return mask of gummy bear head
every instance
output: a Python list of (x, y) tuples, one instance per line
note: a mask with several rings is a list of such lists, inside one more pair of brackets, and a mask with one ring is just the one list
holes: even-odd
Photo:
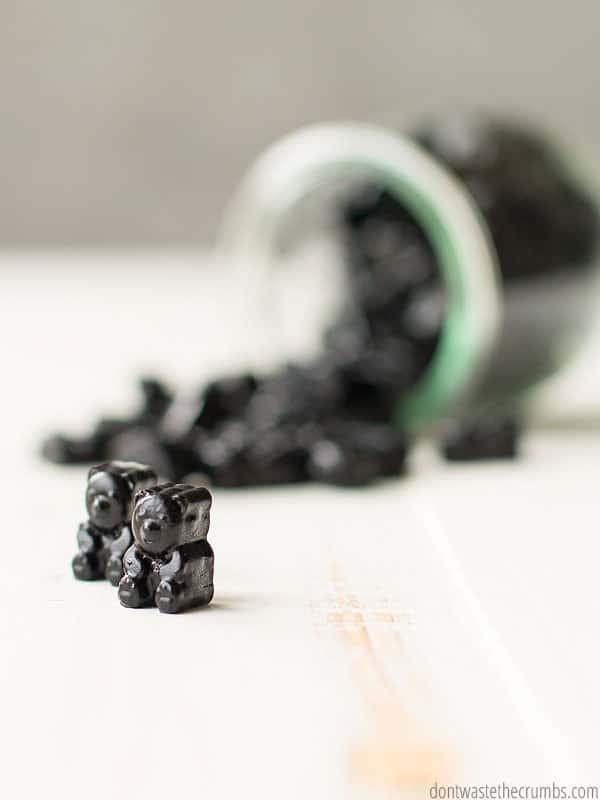
[(114, 461), (101, 464), (89, 470), (86, 494), (86, 507), (91, 523), (96, 527), (103, 530), (111, 530), (124, 523), (128, 522), (131, 515), (135, 493), (143, 488), (156, 482), (156, 475), (150, 467), (133, 462)]
[(209, 512), (212, 501), (212, 497), (206, 489), (183, 484), (166, 483), (140, 492), (136, 496), (132, 522), (132, 530), (136, 542), (141, 549), (151, 555), (165, 555), (174, 548), (205, 537), (209, 527)]

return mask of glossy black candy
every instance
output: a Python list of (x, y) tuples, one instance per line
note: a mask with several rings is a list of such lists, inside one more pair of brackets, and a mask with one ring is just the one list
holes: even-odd
[(80, 525), (77, 537), (78, 551), (72, 562), (73, 571), (76, 578), (83, 580), (108, 579), (113, 585), (117, 585), (122, 575), (122, 556), (132, 542), (130, 521), (135, 493), (156, 483), (157, 475), (151, 467), (134, 462), (110, 461), (91, 468), (88, 473), (86, 496), (87, 521)]
[(592, 200), (577, 187), (551, 147), (534, 132), (493, 120), (466, 115), (460, 117), (453, 115), (420, 129), (416, 135), (421, 144), (457, 175), (470, 192), (485, 219), (493, 239), (504, 281), (533, 277), (564, 270), (587, 269), (596, 250), (598, 242), (598, 215)]
[(111, 459), (138, 460), (151, 465), (162, 480), (178, 480), (189, 473), (199, 471), (201, 466), (190, 447), (190, 439), (186, 436), (175, 438), (166, 435), (160, 427), (141, 427), (129, 429), (113, 437), (107, 445), (107, 454)]
[(42, 444), (42, 455), (51, 462), (61, 464), (94, 463), (115, 458), (114, 449), (111, 454), (111, 444), (115, 438), (130, 430), (143, 428), (154, 430), (160, 423), (172, 402), (172, 395), (162, 383), (153, 378), (143, 378), (138, 382), (143, 399), (140, 408), (129, 418), (101, 418), (91, 433), (83, 437), (71, 437), (59, 434), (50, 437)]
[(195, 470), (209, 475), (212, 484), (223, 487), (232, 488), (243, 486), (248, 484), (247, 472), (248, 468), (244, 455), (249, 439), (248, 427), (240, 420), (234, 419), (221, 425), (213, 431), (204, 431), (200, 429), (190, 435), (191, 446), (196, 465)]
[(297, 425), (288, 425), (274, 428), (256, 436), (251, 443), (246, 452), (246, 459), (249, 466), (247, 485), (262, 486), (289, 484), (304, 482), (308, 479), (307, 471), (308, 451), (298, 439)]
[(213, 596), (214, 553), (206, 537), (209, 529), (212, 497), (207, 489), (186, 484), (164, 483), (137, 493), (131, 522), (134, 542), (123, 557), (124, 574), (119, 584), (118, 595), (122, 606), (133, 608), (155, 605), (163, 613), (176, 613), (193, 607), (210, 603)]
[(195, 419), (194, 424), (205, 429), (212, 429), (219, 424), (243, 415), (258, 385), (256, 377), (249, 373), (213, 381), (208, 384), (202, 393), (200, 400), (200, 409)]
[(41, 454), (47, 460), (55, 464), (65, 465), (70, 464), (86, 464), (100, 461), (106, 457), (105, 448), (107, 442), (95, 433), (85, 437), (73, 437), (62, 434), (54, 434), (50, 436), (42, 443)]
[(159, 477), (170, 480), (176, 477), (177, 467), (167, 445), (158, 429), (147, 427), (134, 427), (117, 434), (109, 440), (106, 446), (107, 457), (111, 459), (139, 461), (151, 465)]
[(307, 480), (306, 470), (307, 450), (298, 442), (297, 429), (295, 425), (279, 426), (257, 430), (241, 420), (224, 424), (216, 430), (207, 434), (200, 432), (196, 436), (195, 452), (198, 470), (210, 476), (211, 483), (215, 486), (230, 488), (249, 486), (263, 486), (302, 482)]
[(519, 422), (516, 418), (492, 414), (474, 415), (466, 419), (457, 420), (450, 424), (443, 442), (443, 454), (448, 461), (469, 461), (499, 459), (511, 459), (517, 456), (521, 427)]
[(325, 426), (321, 437), (316, 439), (309, 451), (308, 474), (313, 480), (343, 486), (360, 486), (368, 484), (379, 478), (397, 476), (404, 471), (408, 447), (406, 440), (401, 434), (390, 426), (336, 421)]
[(348, 403), (351, 415), (376, 422), (390, 423), (397, 403), (426, 368), (437, 345), (445, 312), (445, 294), (432, 246), (410, 213), (388, 192), (366, 185), (345, 203), (340, 214), (353, 310), (347, 310), (325, 333), (324, 344), (333, 359), (339, 364), (348, 383)]
[(343, 402), (343, 388), (342, 377), (332, 360), (320, 359), (307, 364), (299, 365), (289, 364), (262, 379), (247, 409), (245, 417), (252, 428), (258, 431), (289, 423), (300, 423), (330, 414)]

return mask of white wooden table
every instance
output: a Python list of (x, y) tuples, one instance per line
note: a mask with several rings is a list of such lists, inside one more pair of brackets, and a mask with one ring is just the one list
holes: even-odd
[[(150, 370), (187, 387), (234, 364), (249, 323), (240, 312), (224, 312), (224, 278), (202, 271), (200, 255), (4, 255), (0, 261), (0, 328), (3, 344), (2, 529), (0, 645), (0, 762), (4, 797), (156, 798), (160, 797), (314, 799), (425, 796), (432, 783), (600, 783), (599, 596), (600, 429), (590, 418), (580, 427), (538, 426), (526, 437), (522, 461), (481, 465), (445, 465), (424, 445), (414, 455), (410, 477), (363, 491), (311, 487), (216, 492), (210, 537), (216, 553), (216, 593), (212, 607), (175, 617), (121, 608), (113, 587), (75, 582), (69, 569), (78, 521), (83, 517), (84, 469), (57, 469), (40, 461), (35, 450), (43, 434), (56, 429), (81, 430), (99, 414), (134, 407), (134, 375)], [(546, 406), (578, 417), (600, 405), (600, 366), (592, 351), (553, 389)]]

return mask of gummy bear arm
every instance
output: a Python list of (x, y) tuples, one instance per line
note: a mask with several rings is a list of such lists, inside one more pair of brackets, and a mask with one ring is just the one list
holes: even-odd
[(77, 539), (78, 546), (81, 553), (91, 553), (97, 551), (101, 546), (100, 538), (94, 531), (89, 522), (81, 523), (78, 530)]
[(131, 545), (132, 537), (129, 525), (123, 525), (119, 534), (111, 544), (110, 551), (115, 556), (122, 557), (123, 555)]
[(143, 556), (135, 544), (134, 543), (125, 553), (123, 559), (123, 566), (125, 575), (134, 578), (138, 578), (142, 575), (144, 571)]
[(160, 578), (163, 580), (171, 580), (180, 581), (183, 577), (185, 563), (181, 553), (178, 549), (177, 549), (172, 552), (170, 559), (160, 568)]

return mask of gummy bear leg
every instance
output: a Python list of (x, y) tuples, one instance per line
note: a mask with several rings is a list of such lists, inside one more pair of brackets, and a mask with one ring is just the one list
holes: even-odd
[(211, 601), (213, 597), (214, 593), (214, 584), (209, 585), (204, 587), (199, 588), (196, 595), (194, 599), (193, 605), (196, 606), (208, 605)]
[(184, 597), (183, 588), (177, 584), (167, 580), (162, 580), (155, 593), (154, 598), (155, 604), (159, 610), (164, 613), (176, 613), (184, 609), (184, 605), (183, 601)]
[(114, 587), (118, 586), (123, 575), (123, 569), (122, 558), (113, 556), (107, 562), (105, 573), (105, 577)]
[(152, 598), (148, 590), (145, 580), (138, 581), (128, 576), (124, 576), (120, 581), (118, 585), (118, 595), (121, 605), (130, 608), (140, 608), (152, 605)]
[(180, 595), (179, 602), (178, 611), (184, 611), (190, 609), (208, 605), (212, 600), (214, 593), (214, 586), (211, 584), (203, 587), (194, 587), (192, 592), (191, 588), (186, 589), (185, 594)]
[(74, 575), (77, 579), (89, 581), (96, 580), (104, 578), (102, 567), (100, 561), (95, 553), (77, 553), (72, 561), (72, 567)]

